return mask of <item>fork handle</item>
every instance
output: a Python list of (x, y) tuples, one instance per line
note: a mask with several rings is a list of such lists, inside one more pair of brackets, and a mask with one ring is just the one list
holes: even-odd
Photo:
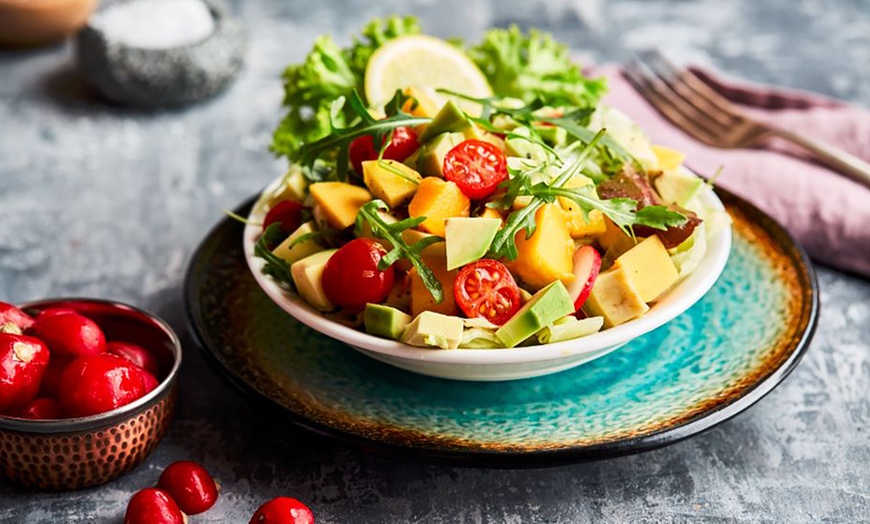
[(844, 151), (821, 140), (813, 139), (801, 134), (784, 129), (772, 127), (770, 133), (798, 145), (813, 155), (817, 160), (870, 189), (870, 164)]

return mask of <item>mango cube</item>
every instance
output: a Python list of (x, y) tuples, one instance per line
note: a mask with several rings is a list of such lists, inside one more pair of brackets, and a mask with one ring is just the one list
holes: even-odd
[(409, 215), (413, 217), (428, 217), (418, 228), (431, 233), (443, 237), (445, 233), (444, 219), (452, 217), (468, 217), (470, 210), (470, 200), (459, 188), (455, 183), (435, 177), (425, 177), (419, 184), (417, 190), (408, 207)]
[(651, 148), (656, 157), (660, 169), (664, 171), (675, 171), (680, 167), (685, 159), (685, 154), (669, 147), (658, 145), (652, 145)]
[(517, 233), (515, 240), (518, 252), (517, 259), (509, 263), (510, 270), (533, 289), (540, 289), (558, 279), (567, 285), (574, 279), (572, 258), (574, 251), (574, 244), (565, 221), (562, 210), (555, 204), (544, 204), (536, 213), (536, 230), (530, 238), (526, 238), (526, 232), (523, 230)]
[(455, 302), (453, 293), (454, 283), (458, 270), (448, 271), (446, 267), (446, 255), (443, 242), (429, 247), (422, 254), (423, 263), (432, 270), (442, 286), (444, 297), (443, 301), (438, 305), (424, 284), (416, 269), (411, 269), (408, 273), (411, 291), (411, 315), (415, 317), (424, 311), (431, 311), (447, 315), (458, 315), (459, 311)]
[(309, 188), (310, 193), (315, 202), (322, 210), (330, 227), (341, 230), (354, 224), (359, 209), (366, 203), (372, 200), (372, 194), (364, 188), (343, 182), (320, 182), (312, 184)]
[(440, 108), (438, 104), (434, 101), (432, 96), (423, 89), (411, 86), (405, 89), (403, 93), (412, 99), (407, 100), (401, 110), (411, 115), (421, 117), (434, 117), (438, 112)]

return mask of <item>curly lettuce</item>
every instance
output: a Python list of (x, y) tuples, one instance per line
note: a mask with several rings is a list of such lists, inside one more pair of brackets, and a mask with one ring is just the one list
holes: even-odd
[(589, 79), (584, 76), (579, 66), (571, 60), (567, 46), (556, 42), (551, 35), (532, 29), (525, 35), (516, 25), (506, 29), (492, 29), (486, 33), (481, 43), (467, 50), (468, 54), (486, 76), (494, 92), (503, 97), (514, 97), (530, 103), (537, 99), (545, 105), (554, 107), (567, 106), (583, 108), (595, 106), (606, 91), (605, 78)]
[[(288, 157), (292, 161), (297, 161), (301, 145), (321, 139), (330, 133), (330, 112), (333, 101), (342, 96), (348, 97), (355, 89), (362, 93), (365, 68), (368, 60), (375, 50), (388, 41), (403, 35), (420, 33), (419, 22), (415, 18), (394, 16), (384, 19), (376, 19), (369, 22), (350, 48), (341, 49), (328, 34), (317, 38), (313, 47), (302, 63), (288, 66), (282, 75), (285, 94), (283, 104), (288, 110), (273, 134), (271, 149), (275, 154)], [(332, 121), (338, 125), (345, 126), (354, 116), (349, 108), (332, 115)]]

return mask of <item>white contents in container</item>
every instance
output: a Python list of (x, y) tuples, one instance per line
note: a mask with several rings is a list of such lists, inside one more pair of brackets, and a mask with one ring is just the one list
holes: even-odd
[(191, 44), (204, 40), (214, 31), (215, 22), (209, 7), (201, 0), (129, 0), (112, 5), (91, 19), (90, 25), (104, 34), (107, 40), (138, 48), (149, 49), (167, 49)]

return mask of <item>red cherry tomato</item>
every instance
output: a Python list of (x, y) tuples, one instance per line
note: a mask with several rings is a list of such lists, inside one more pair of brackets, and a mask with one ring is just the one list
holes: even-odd
[(146, 488), (136, 493), (129, 501), (125, 515), (124, 524), (184, 524), (186, 519), (176, 503), (164, 490), (153, 488)]
[(57, 419), (61, 417), (61, 409), (57, 400), (50, 398), (38, 398), (33, 400), (23, 408), (19, 414), (19, 417), (29, 419), (39, 420), (52, 419)]
[(157, 484), (158, 488), (162, 489), (172, 497), (182, 511), (189, 515), (199, 514), (211, 508), (216, 502), (218, 495), (218, 489), (216, 483), (204, 467), (196, 462), (188, 461), (178, 461), (169, 465), (162, 473)]
[(19, 329), (23, 331), (29, 328), (34, 323), (34, 319), (26, 313), (10, 303), (0, 302), (0, 327), (7, 323), (15, 324)]
[[(391, 140), (384, 152), (383, 158), (402, 162), (419, 148), (419, 144), (416, 133), (409, 127), (399, 127), (394, 129)], [(377, 159), (379, 155), (379, 150), (375, 149), (373, 137), (369, 134), (351, 141), (348, 151), (352, 167), (357, 174), (362, 174), (362, 162)]]
[(49, 308), (39, 312), (37, 315), (37, 318), (51, 316), (61, 314), (78, 314), (78, 312), (72, 309), (66, 308)]
[(386, 252), (380, 244), (369, 238), (357, 238), (347, 243), (331, 256), (325, 266), (322, 278), (323, 288), (327, 298), (333, 304), (352, 312), (361, 311), (367, 303), (379, 303), (385, 299), (393, 286), (394, 278), (394, 270), (391, 266), (384, 271), (377, 268), (379, 262)]
[(98, 325), (89, 319), (76, 313), (58, 313), (37, 318), (30, 331), (34, 336), (42, 340), (47, 344), (53, 355), (66, 356), (90, 356), (99, 354), (104, 352), (106, 346), (105, 337)]
[(591, 246), (586, 245), (579, 248), (575, 253), (573, 257), (575, 279), (571, 282), (567, 288), (569, 295), (574, 302), (575, 312), (579, 312), (581, 308), (588, 298), (599, 273), (601, 265), (601, 257), (597, 250)]
[(290, 497), (277, 497), (261, 505), (252, 517), (248, 524), (315, 524), (314, 516), (312, 512), (308, 507), (298, 500)]
[(131, 343), (114, 341), (106, 343), (106, 352), (124, 358), (145, 371), (155, 376), (159, 374), (159, 363), (154, 355), (143, 347)]
[(280, 227), (281, 231), (288, 235), (295, 231), (301, 225), (304, 206), (300, 203), (292, 200), (287, 200), (279, 203), (272, 207), (264, 219), (263, 226), (264, 230), (274, 223), (280, 223)]
[(472, 200), (478, 200), (486, 198), (495, 192), (499, 184), (508, 177), (506, 158), (503, 152), (493, 144), (478, 140), (466, 140), (451, 149), (444, 158), (443, 169), (444, 178), (457, 184), (462, 192)]
[(39, 392), (39, 396), (46, 397), (57, 398), (59, 390), (60, 382), (63, 373), (67, 366), (75, 359), (70, 357), (65, 357), (58, 355), (52, 355), (41, 381)]
[(73, 417), (81, 417), (106, 412), (130, 403), (144, 395), (144, 387), (141, 370), (128, 361), (115, 355), (102, 354), (94, 356), (80, 357), (71, 363), (63, 373), (60, 384), (59, 399), (66, 415)]
[(33, 337), (17, 334), (0, 332), (0, 413), (7, 413), (23, 407), (35, 398), (39, 390), (41, 380), (49, 361), (49, 350), (43, 342)]
[(160, 382), (151, 374), (144, 370), (140, 369), (140, 373), (142, 378), (144, 391), (143, 395), (147, 394), (156, 389)]
[(458, 307), (469, 317), (482, 317), (496, 325), (502, 325), (513, 316), (522, 304), (521, 296), (517, 285), (513, 277), (503, 263), (489, 259), (482, 259), (464, 267), (457, 276), (454, 283), (454, 294)]

